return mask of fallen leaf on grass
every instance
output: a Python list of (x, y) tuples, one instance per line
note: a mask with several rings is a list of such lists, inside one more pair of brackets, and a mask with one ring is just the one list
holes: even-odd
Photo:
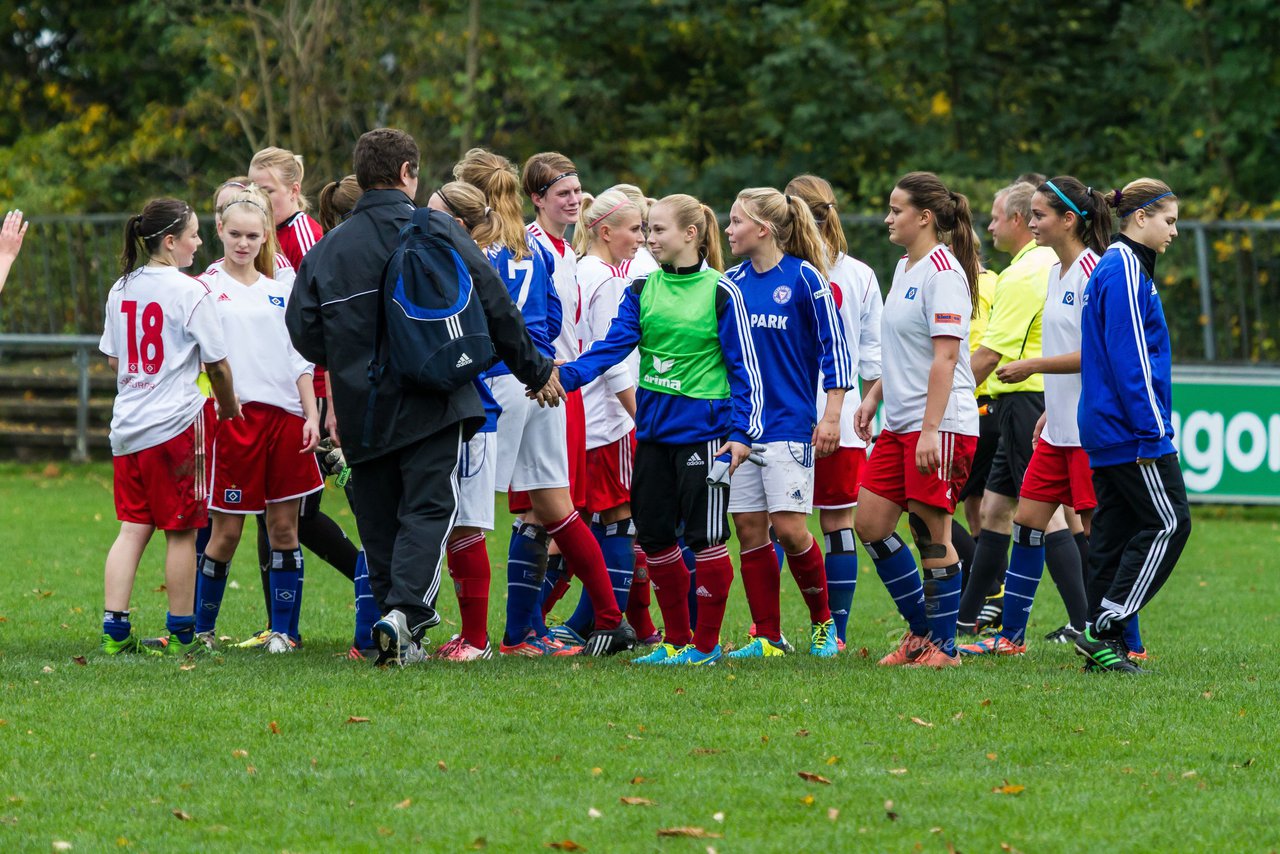
[(676, 687), (674, 694), (681, 695), (685, 694), (685, 689), (680, 687)]
[(932, 728), (935, 725), (931, 722), (926, 721), (918, 717), (911, 717), (911, 722), (922, 727)]
[(698, 838), (702, 839), (707, 838), (723, 838), (721, 834), (710, 832), (701, 827), (691, 826), (682, 826), (680, 827), (662, 828), (657, 831), (658, 837), (677, 837)]
[(992, 702), (990, 699), (984, 699), (978, 704), (982, 707), (989, 707)]
[(897, 768), (893, 769), (888, 769), (888, 773), (899, 776), (904, 775), (908, 773), (908, 769), (904, 768)]
[(1005, 842), (1001, 842), (1000, 847), (1002, 851), (1006, 852), (1006, 854), (1023, 854), (1019, 850), (1015, 848), (1011, 845)]
[(839, 761), (839, 757), (832, 754), (826, 761), (826, 765), (836, 765)]
[(600, 776), (603, 772), (601, 767), (593, 767), (591, 770), (591, 774), (594, 776)]
[(355, 715), (347, 717), (346, 724), (352, 724), (369, 723), (371, 718), (360, 716), (353, 716)]
[(233, 758), (248, 758), (248, 751), (241, 749), (237, 749), (232, 751)]
[(718, 754), (722, 752), (720, 749), (708, 748), (695, 748), (690, 751), (690, 755), (698, 756)]
[(997, 754), (993, 752), (985, 754), (987, 759), (993, 761), (997, 759)]
[(640, 776), (636, 776), (631, 779), (630, 783), (634, 785), (642, 784), (648, 782), (647, 778)]
[(73, 662), (81, 666), (87, 666), (87, 661), (84, 655), (78, 655), (72, 657)]
[(52, 842), (52, 850), (60, 852), (63, 851), (68, 851), (72, 850), (72, 843), (62, 840), (56, 840)]
[(153, 588), (153, 592), (159, 593), (160, 592), (164, 592), (167, 590), (167, 586), (164, 584), (162, 584), (157, 587)]
[(1197, 776), (1198, 771), (1194, 770), (1190, 770), (1185, 772), (1181, 775), (1184, 779), (1188, 779)]
[(469, 847), (472, 850), (484, 850), (487, 846), (487, 839), (484, 837), (478, 837), (474, 840), (473, 840)]
[(172, 809), (172, 815), (180, 821), (189, 821), (193, 818), (191, 815), (180, 809)]
[(437, 767), (440, 772), (447, 772), (448, 769), (446, 763), (442, 760), (437, 761)]
[(588, 809), (588, 817), (594, 819), (598, 819), (602, 817), (603, 813), (597, 809), (593, 807)]
[(269, 723), (269, 731), (273, 734), (277, 734), (277, 735), (281, 733), (281, 729), (278, 723), (274, 720)]
[(723, 823), (725, 819), (725, 812), (717, 812), (712, 815), (713, 820), (718, 822)]
[(554, 849), (568, 851), (583, 851), (587, 849), (569, 838), (564, 840), (546, 843), (545, 847)]
[(637, 806), (649, 806), (656, 805), (655, 801), (644, 797), (628, 796), (624, 796), (619, 799), (622, 804)]
[(407, 809), (412, 803), (412, 798), (407, 798), (402, 801), (394, 805), (394, 809)]
[(1204, 691), (1201, 696), (1205, 700), (1212, 699), (1213, 695), (1213, 691)]
[(257, 770), (254, 765), (247, 765), (246, 770), (247, 774), (252, 775), (257, 775)]
[(379, 826), (377, 829), (377, 833), (381, 836), (386, 837), (393, 835), (394, 831), (388, 827)]
[(1256, 760), (1253, 758), (1247, 758), (1244, 762), (1240, 763), (1233, 763), (1232, 768), (1246, 768), (1250, 767), (1254, 765)]
[(196, 665), (193, 663), (186, 663), (179, 666), (180, 671), (190, 671), (196, 669)]
[(865, 659), (869, 657), (870, 653), (868, 647), (861, 647), (858, 652), (859, 657)]
[(840, 811), (836, 808), (829, 808), (827, 811), (827, 816), (830, 821), (835, 822), (839, 817)]
[(815, 773), (804, 771), (800, 771), (796, 773), (800, 778), (810, 782), (818, 783), (826, 785), (831, 785), (832, 781), (822, 776)]
[(1003, 785), (993, 788), (992, 792), (997, 794), (1018, 795), (1025, 791), (1025, 786), (1015, 784), (1011, 784), (1006, 780)]
[(47, 665), (42, 668), (42, 673), (49, 674), (54, 672), (54, 669), (50, 666)]
[(806, 729), (798, 729), (795, 734), (798, 737), (806, 737), (810, 735), (810, 731)]

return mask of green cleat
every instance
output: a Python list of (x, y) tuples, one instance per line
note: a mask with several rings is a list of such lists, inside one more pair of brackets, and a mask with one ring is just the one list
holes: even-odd
[(212, 632), (195, 635), (190, 643), (184, 644), (178, 640), (177, 635), (170, 634), (164, 648), (164, 654), (170, 657), (197, 657), (209, 655), (213, 652), (215, 641), (212, 636)]
[(163, 655), (162, 651), (145, 646), (132, 632), (127, 638), (118, 642), (109, 635), (103, 632), (101, 648), (103, 652), (108, 655), (136, 654), (146, 657), (159, 657)]

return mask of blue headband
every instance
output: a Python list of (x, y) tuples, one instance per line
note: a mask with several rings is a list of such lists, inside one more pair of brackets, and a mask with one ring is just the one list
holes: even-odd
[(1045, 185), (1047, 186), (1078, 216), (1083, 220), (1088, 218), (1088, 215), (1085, 213), (1062, 192), (1051, 180), (1046, 180)]
[(1125, 218), (1137, 210), (1141, 210), (1166, 197), (1174, 195), (1171, 191), (1156, 196), (1134, 209), (1122, 215), (1121, 218)]

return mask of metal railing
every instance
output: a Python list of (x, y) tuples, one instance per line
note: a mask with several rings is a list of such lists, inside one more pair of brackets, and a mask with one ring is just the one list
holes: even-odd
[[(1184, 221), (1178, 224), (1181, 235), (1158, 261), (1157, 275), (1173, 341), (1174, 358), (1181, 363), (1280, 364), (1280, 221)], [(115, 279), (125, 214), (33, 217), (22, 253), (13, 268), (0, 305), (0, 333), (37, 334), (98, 334), (107, 290)], [(843, 215), (851, 252), (872, 266), (886, 291), (901, 250), (887, 241), (881, 216)], [(201, 219), (202, 245), (190, 272), (198, 273), (222, 253), (210, 216)], [(1008, 257), (988, 250), (989, 267), (1000, 270)]]
[(99, 335), (70, 335), (14, 334), (0, 333), (0, 353), (12, 349), (25, 349), (43, 352), (58, 352), (73, 351), (73, 358), (77, 372), (77, 395), (75, 445), (72, 458), (81, 463), (89, 459), (90, 363), (91, 353), (98, 353)]

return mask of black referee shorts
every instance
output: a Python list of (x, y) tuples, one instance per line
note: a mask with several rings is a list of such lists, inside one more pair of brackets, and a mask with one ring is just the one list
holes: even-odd
[(712, 488), (705, 483), (710, 464), (723, 440), (690, 444), (638, 442), (634, 457), (631, 492), (632, 517), (637, 529), (637, 542), (646, 553), (654, 554), (676, 545), (678, 537), (683, 530), (684, 544), (695, 552), (727, 542), (729, 535), (727, 509), (729, 490), (722, 487)]
[(979, 428), (980, 432), (969, 477), (961, 491), (959, 498), (961, 503), (972, 496), (981, 495), (985, 489), (988, 477), (997, 448), (999, 437), (999, 429), (996, 416), (990, 409), (992, 398), (983, 394), (976, 399), (979, 410)]
[(999, 440), (986, 485), (986, 490), (1015, 499), (1019, 496), (1022, 481), (1032, 455), (1032, 438), (1037, 421), (1045, 409), (1043, 392), (1016, 392), (999, 396), (993, 403), (999, 431)]

